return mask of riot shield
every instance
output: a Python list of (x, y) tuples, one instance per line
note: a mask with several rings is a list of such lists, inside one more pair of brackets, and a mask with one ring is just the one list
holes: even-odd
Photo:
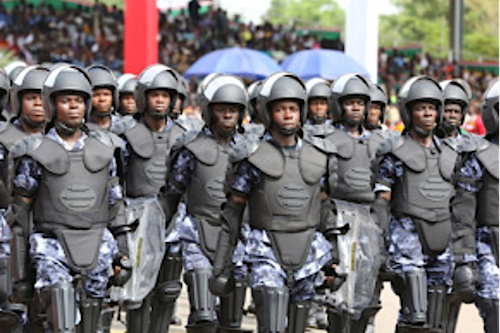
[(126, 214), (127, 222), (135, 227), (133, 231), (128, 234), (129, 250), (133, 268), (131, 277), (123, 287), (115, 287), (111, 288), (111, 299), (120, 302), (141, 302), (149, 294), (156, 284), (157, 277), (163, 258), (165, 251), (165, 216), (156, 198), (140, 198), (132, 199), (126, 198)]
[(337, 274), (346, 276), (346, 280), (337, 291), (329, 293), (327, 297), (317, 300), (335, 312), (345, 314), (355, 320), (359, 319), (362, 311), (371, 304), (374, 296), (375, 288), (380, 266), (380, 249), (382, 238), (380, 230), (371, 216), (369, 207), (340, 200), (333, 200), (338, 211), (337, 222), (339, 228), (349, 225), (347, 233), (338, 236), (338, 245), (340, 262), (336, 270)]

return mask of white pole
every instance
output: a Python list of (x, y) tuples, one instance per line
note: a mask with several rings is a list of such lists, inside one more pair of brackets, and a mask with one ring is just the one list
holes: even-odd
[(372, 81), (377, 83), (378, 59), (378, 33), (379, 11), (377, 5), (377, 1), (371, 0), (350, 0), (346, 13), (345, 34), (345, 53), (359, 62), (368, 72)]

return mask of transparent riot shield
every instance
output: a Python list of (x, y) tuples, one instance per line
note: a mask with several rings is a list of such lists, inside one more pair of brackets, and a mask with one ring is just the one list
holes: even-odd
[(338, 213), (337, 222), (339, 229), (349, 224), (349, 229), (347, 233), (338, 236), (339, 256), (340, 262), (336, 270), (338, 274), (346, 275), (346, 280), (338, 290), (331, 293), (321, 302), (332, 310), (336, 312), (345, 314), (354, 319), (359, 319), (361, 312), (371, 304), (380, 267), (380, 245), (382, 241), (380, 230), (371, 216), (369, 207), (340, 200), (334, 200)]
[(132, 274), (130, 280), (122, 287), (115, 287), (111, 288), (111, 299), (120, 302), (140, 302), (149, 294), (156, 284), (157, 277), (163, 258), (165, 251), (165, 216), (156, 198), (145, 198), (129, 199), (126, 199), (126, 217), (129, 224), (134, 226), (134, 230), (128, 234), (129, 250), (133, 266)]

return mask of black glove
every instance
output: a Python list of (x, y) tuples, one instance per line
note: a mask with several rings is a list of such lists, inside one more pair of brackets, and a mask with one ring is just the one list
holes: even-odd
[(232, 259), (235, 246), (239, 235), (245, 204), (241, 202), (236, 202), (230, 198), (224, 205), (221, 215), (221, 221), (222, 229), (218, 239), (217, 248), (213, 265), (213, 272), (209, 282), (209, 286), (210, 290), (214, 295), (221, 296), (228, 294), (234, 289), (234, 280), (232, 272)]
[(115, 274), (111, 278), (109, 282), (111, 285), (120, 287), (124, 285), (130, 279), (132, 272), (132, 263), (127, 257), (123, 257), (116, 256), (113, 262), (113, 266), (115, 270)]
[(115, 235), (115, 240), (116, 240), (119, 253), (118, 256), (121, 257), (128, 257), (129, 255), (129, 248), (128, 243), (127, 232), (123, 232)]
[(342, 285), (345, 282), (347, 275), (337, 273), (335, 268), (334, 267), (335, 262), (329, 262), (329, 263), (325, 265), (322, 269), (322, 270), (327, 278), (329, 277), (333, 277), (333, 281), (326, 282), (327, 287), (334, 291), (338, 290)]
[(9, 300), (13, 303), (17, 303), (30, 304), (34, 296), (34, 283), (25, 281), (19, 281), (12, 284), (12, 291)]
[(475, 262), (469, 262), (467, 263), (457, 263), (454, 273), (453, 278), (453, 291), (460, 300), (465, 303), (473, 303), (476, 297), (476, 292), (479, 285), (478, 271), (477, 266)]

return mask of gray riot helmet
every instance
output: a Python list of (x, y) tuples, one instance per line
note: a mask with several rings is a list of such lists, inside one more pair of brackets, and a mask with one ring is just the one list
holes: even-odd
[(249, 115), (253, 123), (254, 122), (260, 122), (257, 110), (258, 106), (258, 97), (260, 89), (262, 85), (262, 82), (263, 81), (259, 80), (254, 82), (248, 86), (247, 90), (249, 97), (249, 102), (248, 109)]
[(113, 111), (118, 109), (119, 102), (118, 97), (118, 87), (116, 78), (113, 72), (107, 67), (103, 65), (92, 65), (88, 67), (87, 66), (86, 70), (91, 81), (93, 91), (96, 89), (107, 89), (111, 90), (113, 99), (112, 104), (112, 108), (108, 112), (100, 113), (95, 112), (96, 115), (104, 117), (110, 116)]
[(388, 97), (386, 91), (378, 84), (372, 83), (370, 89), (370, 102), (371, 104), (375, 103), (379, 103), (381, 106), (381, 112), (379, 121), (382, 123), (384, 122), (384, 117), (386, 109), (388, 102)]
[[(308, 99), (308, 100), (320, 98), (325, 99), (329, 104), (330, 100), (331, 90), (331, 86), (329, 82), (321, 78), (312, 78), (305, 83)], [(323, 122), (326, 120), (323, 118), (316, 117), (309, 113), (309, 106), (307, 106), (307, 110), (308, 114), (307, 117), (315, 123)]]
[(469, 85), (465, 80), (459, 79), (453, 79), (440, 82), (440, 85), (443, 91), (443, 97), (444, 105), (451, 103), (460, 105), (462, 109), (462, 124), (464, 120), (467, 113), (471, 97), (471, 89)]
[(242, 81), (238, 78), (232, 75), (219, 73), (219, 74), (212, 77), (202, 88), (200, 99), (200, 106), (203, 119), (208, 126), (213, 125), (213, 119), (212, 104), (234, 104), (238, 105), (240, 109), (238, 122), (238, 126), (240, 126), (244, 117), (248, 102), (248, 97), (246, 89)]
[(19, 73), (22, 69), (28, 66), (24, 61), (15, 61), (8, 63), (4, 68), (4, 69), (8, 76), (11, 84), (15, 78)]
[(10, 80), (8, 76), (8, 75), (4, 69), (0, 68), (0, 112), (6, 107), (8, 99), (8, 95), (10, 90)]
[[(175, 104), (177, 96), (177, 90), (178, 84), (177, 79), (178, 75), (175, 70), (167, 66), (160, 64), (155, 64), (149, 66), (141, 72), (138, 78), (135, 93), (135, 98), (137, 105), (138, 112), (141, 113), (147, 112), (154, 117), (166, 117), (172, 110)], [(148, 110), (147, 92), (152, 90), (165, 90), (169, 92), (171, 100), (169, 109), (166, 114)]]
[(34, 128), (40, 128), (45, 122), (37, 123), (33, 122), (27, 117), (22, 115), (22, 97), (24, 92), (33, 92), (41, 94), (43, 84), (50, 71), (45, 67), (37, 65), (33, 65), (22, 69), (15, 78), (12, 83), (10, 94), (10, 99), (11, 107), (14, 117), (21, 119), (27, 126)]
[(499, 126), (499, 91), (500, 87), (498, 78), (490, 83), (487, 89), (483, 95), (481, 106), (481, 111), (482, 119), (486, 129), (488, 135), (492, 135), (498, 132)]
[[(133, 96), (134, 95), (137, 84), (137, 78), (134, 74), (126, 73), (120, 76), (117, 80), (117, 82), (119, 98), (123, 95), (127, 95), (128, 94)], [(123, 109), (122, 111), (120, 106), (119, 105), (118, 110), (120, 114), (124, 114)]]
[(278, 72), (269, 76), (262, 84), (258, 98), (258, 107), (259, 117), (263, 124), (268, 129), (270, 129), (273, 123), (270, 111), (270, 104), (275, 101), (282, 100), (294, 100), (299, 103), (300, 111), (300, 118), (301, 124), (304, 124), (306, 117), (306, 106), (307, 94), (305, 85), (298, 76), (288, 72)]
[(178, 87), (177, 91), (178, 93), (178, 97), (181, 101), (180, 113), (181, 115), (185, 107), (187, 107), (188, 102), (189, 90), (190, 90), (189, 83), (185, 78), (180, 75), (178, 77)]
[(85, 70), (77, 66), (71, 65), (66, 65), (64, 66), (59, 66), (50, 71), (45, 80), (42, 87), (42, 101), (45, 112), (48, 114), (48, 118), (58, 127), (70, 133), (76, 129), (67, 128), (65, 125), (57, 121), (57, 115), (55, 107), (55, 96), (61, 94), (74, 94), (83, 96), (85, 101), (86, 109), (85, 115), (88, 115), (92, 106), (92, 88), (90, 79)]
[(363, 99), (365, 102), (365, 118), (370, 108), (371, 84), (369, 80), (364, 76), (360, 74), (345, 74), (340, 77), (332, 84), (331, 93), (331, 100), (330, 107), (333, 123), (339, 122), (343, 119), (344, 113), (342, 109), (342, 100), (357, 97)]
[(410, 108), (410, 104), (418, 101), (429, 102), (435, 104), (438, 112), (436, 120), (437, 124), (439, 124), (441, 117), (443, 105), (443, 93), (439, 83), (429, 76), (415, 76), (406, 81), (399, 91), (397, 104), (400, 112), (401, 118), (406, 128), (409, 129), (413, 126), (411, 122), (412, 117)]

